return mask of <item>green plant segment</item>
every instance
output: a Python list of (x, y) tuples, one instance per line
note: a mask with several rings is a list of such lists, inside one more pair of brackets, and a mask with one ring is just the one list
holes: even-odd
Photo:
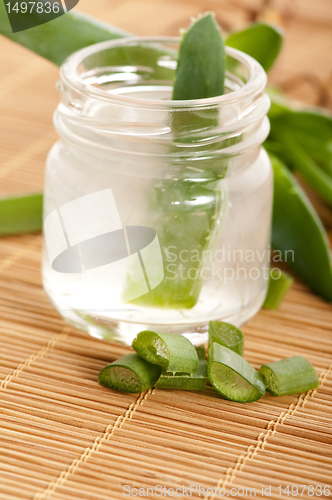
[(289, 108), (282, 111), (276, 114), (271, 113), (270, 119), (271, 125), (271, 131), (267, 145), (278, 156), (293, 170), (299, 173), (306, 182), (332, 207), (332, 150), (331, 146), (332, 130), (332, 118), (317, 111), (300, 111)]
[(270, 269), (269, 282), (268, 290), (265, 299), (263, 306), (268, 309), (278, 309), (288, 290), (291, 286), (293, 282), (293, 278), (288, 274), (277, 269)]
[(228, 323), (219, 321), (209, 321), (209, 338), (208, 340), (209, 346), (215, 342), (224, 346), (232, 350), (241, 356), (243, 356), (244, 352), (244, 337), (243, 332), (234, 326)]
[(266, 383), (267, 388), (274, 396), (282, 396), (297, 393), (302, 393), (317, 388), (319, 385), (319, 380), (316, 371), (310, 362), (306, 359), (300, 356), (296, 356), (284, 359), (262, 366), (259, 371)]
[(188, 339), (181, 335), (176, 335), (168, 333), (158, 333), (150, 331), (141, 331), (133, 341), (132, 346), (137, 353), (139, 355), (147, 361), (160, 366), (172, 374), (179, 373), (194, 375), (198, 367), (198, 356), (194, 347)]
[(198, 347), (195, 347), (198, 358), (199, 361), (204, 360), (206, 360), (206, 354), (204, 345)]
[[(181, 167), (178, 168), (170, 162), (168, 176), (175, 169), (174, 179), (156, 179), (149, 192), (149, 223), (157, 232), (160, 245), (166, 262), (168, 255), (168, 249), (172, 249), (178, 258), (171, 270), (166, 264), (164, 268), (165, 275), (163, 281), (155, 288), (131, 303), (139, 305), (164, 308), (193, 308), (197, 302), (204, 281), (199, 276), (204, 263), (203, 259), (204, 251), (211, 247), (218, 223), (225, 207), (225, 193), (220, 190), (217, 181), (225, 176), (225, 169), (220, 160), (207, 159), (207, 152), (202, 160), (196, 158), (194, 171), (191, 162), (181, 158)], [(182, 37), (178, 57), (178, 61), (173, 90), (173, 100), (184, 100), (216, 96), (223, 93), (225, 68), (224, 44), (220, 29), (212, 15), (207, 14), (194, 21)], [(187, 142), (198, 140), (192, 137), (193, 131), (207, 129), (211, 135), (218, 121), (215, 110), (209, 110), (201, 114), (184, 110), (170, 114), (171, 127), (175, 141), (180, 144), (170, 146), (171, 152), (181, 156), (181, 141)], [(182, 251), (196, 252), (198, 259), (194, 262), (183, 263), (179, 257)], [(194, 278), (188, 274), (191, 268), (198, 271)], [(128, 279), (127, 287), (131, 288), (135, 284)]]
[(98, 378), (99, 383), (105, 386), (121, 391), (133, 393), (136, 393), (144, 391), (154, 386), (160, 375), (162, 369), (158, 366), (151, 364), (136, 354), (130, 353), (120, 358), (104, 368), (100, 371)]
[[(332, 301), (332, 280), (330, 252), (326, 234), (317, 214), (306, 198), (287, 167), (299, 173), (329, 204), (332, 200), (332, 153), (331, 144), (332, 118), (319, 110), (301, 111), (286, 100), (279, 93), (268, 89), (272, 103), (269, 117), (271, 124), (271, 132), (265, 147), (272, 153), (275, 176), (275, 200), (274, 204), (272, 245), (280, 251), (294, 250), (294, 261), (288, 262), (299, 275), (319, 294), (327, 300)], [(92, 43), (131, 35), (112, 26), (98, 21), (88, 16), (71, 12), (43, 25), (42, 31), (39, 27), (12, 34), (4, 5), (0, 1), (0, 33), (17, 42), (56, 64), (60, 65), (69, 54)], [(282, 43), (282, 34), (279, 29), (264, 23), (256, 23), (236, 33), (231, 33), (226, 40), (227, 45), (243, 51), (256, 58), (266, 70), (270, 68), (279, 53)], [(31, 230), (38, 230), (37, 226), (31, 228), (26, 224), (20, 222), (20, 211), (13, 209), (12, 213), (11, 232), (23, 232)], [(6, 220), (6, 213), (0, 206), (0, 234), (5, 234), (9, 225)], [(179, 303), (179, 307), (192, 307), (199, 292), (199, 285), (186, 304)], [(212, 222), (200, 233), (203, 241), (205, 234), (213, 234), (214, 226)], [(168, 300), (165, 292), (165, 303), (171, 303), (174, 290), (170, 287)], [(151, 297), (151, 301), (160, 306), (158, 297)], [(214, 201), (207, 209), (207, 213), (213, 210)], [(156, 190), (152, 197), (163, 196)], [(293, 186), (297, 195), (291, 196)], [(170, 211), (168, 223), (173, 218)], [(201, 245), (201, 240), (192, 244)], [(13, 201), (19, 203), (20, 197)], [(180, 294), (184, 290), (179, 286)], [(287, 165), (282, 165), (278, 158)], [(209, 189), (208, 185), (200, 188)], [(41, 204), (39, 219), (41, 221)]]
[(190, 390), (188, 391), (201, 391), (205, 389), (207, 381), (207, 363), (205, 353), (205, 349), (202, 345), (202, 347), (196, 348), (198, 359), (198, 367), (196, 372), (191, 376), (187, 374), (182, 373), (178, 373), (172, 374), (163, 369), (159, 379), (158, 380), (155, 385), (156, 388), (163, 389)]
[(226, 40), (226, 45), (246, 53), (258, 61), (266, 71), (268, 71), (278, 56), (283, 43), (283, 32), (278, 28), (265, 23), (253, 23), (246, 28), (240, 31), (230, 33)]
[[(203, 280), (196, 277), (192, 279), (189, 274), (190, 269), (200, 270), (204, 266), (203, 253), (211, 243), (211, 235), (215, 233), (216, 223), (224, 206), (224, 193), (209, 187), (209, 182), (205, 181), (192, 182), (192, 175), (191, 179), (158, 181), (157, 186), (152, 187), (150, 195), (150, 214), (149, 222), (157, 232), (160, 245), (166, 261), (169, 257), (168, 251), (172, 251), (176, 258), (176, 263), (171, 266), (164, 266), (164, 279), (157, 287), (132, 302), (134, 304), (166, 308), (191, 308), (197, 303)], [(194, 250), (199, 257), (195, 262), (181, 262), (180, 256), (182, 250)], [(133, 286), (129, 280), (127, 287)], [(200, 277), (200, 271), (196, 274)]]
[(206, 98), (224, 94), (225, 60), (225, 54), (224, 43), (219, 27), (211, 14), (208, 14), (196, 20), (182, 36), (178, 57), (176, 76), (173, 88), (173, 100), (184, 100)]
[(265, 392), (265, 384), (261, 376), (243, 357), (226, 347), (215, 342), (210, 345), (208, 355), (208, 368), (209, 380), (218, 393), (230, 400), (243, 403), (255, 401), (263, 396)]
[(38, 232), (42, 229), (42, 217), (43, 195), (38, 193), (39, 194), (34, 194), (10, 197), (0, 199), (0, 235), (7, 235), (19, 233)]

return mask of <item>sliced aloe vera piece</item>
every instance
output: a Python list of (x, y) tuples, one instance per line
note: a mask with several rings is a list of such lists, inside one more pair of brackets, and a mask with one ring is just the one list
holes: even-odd
[[(194, 375), (191, 376), (187, 374), (182, 373), (178, 373), (172, 374), (163, 369), (160, 377), (155, 385), (156, 388), (165, 389), (187, 390), (191, 391), (200, 390), (204, 390), (206, 386), (207, 380), (207, 361), (204, 359), (199, 359), (198, 368)], [(204, 353), (205, 356), (205, 350)]]
[[(204, 252), (213, 245), (213, 237), (220, 226), (220, 217), (225, 213), (227, 208), (226, 198), (218, 189), (212, 189), (209, 181), (196, 179), (193, 183), (192, 177), (187, 180), (166, 180), (158, 182), (154, 185), (150, 194), (150, 224), (157, 232), (164, 259), (164, 278), (158, 286), (135, 300), (131, 301), (132, 304), (164, 308), (193, 308), (197, 302), (204, 281), (202, 270), (204, 266)], [(129, 276), (126, 289), (130, 289), (134, 285)]]
[(261, 375), (243, 358), (238, 354), (231, 350), (215, 342), (209, 347), (208, 360), (208, 371), (209, 379), (214, 388), (224, 397), (232, 401), (245, 403), (254, 401), (262, 397), (265, 392), (265, 384)]
[(294, 280), (288, 273), (282, 272), (277, 269), (271, 269), (270, 271), (269, 284), (267, 294), (263, 306), (268, 309), (278, 309), (286, 294), (288, 290), (292, 284)]
[(121, 391), (132, 393), (138, 393), (153, 387), (161, 374), (161, 368), (158, 366), (150, 363), (143, 359), (135, 353), (130, 353), (120, 358), (104, 368), (100, 371), (98, 378), (99, 383), (105, 386)]
[(234, 326), (228, 323), (219, 321), (209, 321), (209, 346), (214, 342), (215, 342), (228, 348), (235, 352), (241, 356), (243, 356), (244, 352), (244, 336), (243, 332)]
[(177, 372), (193, 375), (196, 371), (198, 367), (198, 357), (195, 348), (187, 338), (181, 335), (177, 335), (168, 333), (158, 333), (150, 331), (141, 331), (133, 341), (132, 346), (139, 356), (140, 356), (150, 363), (158, 365), (162, 367), (168, 372), (175, 374)]
[(317, 388), (319, 385), (319, 381), (317, 373), (311, 363), (306, 359), (300, 356), (296, 356), (284, 359), (264, 365), (260, 368), (259, 372), (264, 379), (268, 390), (275, 396), (281, 396), (285, 395), (305, 392)]

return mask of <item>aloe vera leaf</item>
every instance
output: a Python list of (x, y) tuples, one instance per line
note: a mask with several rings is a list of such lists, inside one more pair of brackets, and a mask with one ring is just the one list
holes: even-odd
[(265, 299), (263, 306), (265, 308), (275, 310), (273, 309), (278, 309), (286, 294), (289, 289), (294, 281), (292, 277), (287, 273), (283, 272), (278, 269), (270, 269), (269, 282), (268, 290)]
[[(12, 34), (6, 12), (0, 21), (0, 33), (17, 42), (56, 64), (61, 65), (67, 57), (76, 51), (95, 43), (132, 36), (130, 34), (111, 25), (102, 22), (90, 16), (74, 12), (70, 12), (42, 25)], [(121, 47), (100, 53), (98, 62), (100, 66), (120, 63), (129, 65), (132, 58), (135, 57), (138, 64), (152, 66), (155, 74), (145, 75), (151, 78), (166, 79), (173, 73), (168, 69), (157, 64), (150, 64), (156, 59), (155, 54), (162, 55), (170, 54), (169, 50), (162, 50), (157, 47), (144, 47), (143, 51), (140, 46)], [(34, 8), (31, 16), (37, 20), (42, 18), (45, 14), (36, 12)], [(22, 24), (26, 16), (20, 12), (17, 15), (22, 17)]]
[(225, 62), (225, 53), (224, 44), (219, 25), (216, 22), (213, 15), (209, 13), (197, 19), (193, 23), (183, 35), (181, 40), (178, 58), (178, 63), (173, 90), (173, 100), (184, 100), (206, 98), (212, 97), (223, 94), (224, 90)]
[(331, 148), (332, 126), (332, 121), (328, 117), (320, 116), (316, 113), (304, 112), (289, 112), (278, 115), (271, 120), (271, 130), (269, 138), (282, 146), (280, 154), (286, 163), (294, 170), (300, 173), (306, 182), (328, 203), (332, 206), (332, 153)]
[(272, 86), (268, 84), (266, 87), (266, 92), (270, 99), (271, 105), (270, 103), (270, 108), (268, 112), (268, 116), (270, 120), (275, 117), (281, 114), (292, 110), (292, 104), (278, 87)]
[(268, 140), (280, 145), (280, 151), (278, 154), (292, 169), (300, 173), (306, 182), (328, 203), (332, 206), (332, 151), (331, 147), (332, 129), (332, 117), (319, 111), (310, 111), (294, 110), (290, 109), (270, 116), (271, 130)]
[(324, 170), (332, 178), (332, 115), (326, 111), (320, 108), (306, 108), (302, 104), (291, 101), (284, 96), (280, 90), (274, 87), (268, 86), (267, 91), (271, 101), (271, 106), (268, 115), (270, 121), (271, 129), (268, 140), (271, 144), (273, 140), (279, 149), (281, 154), (283, 154), (283, 139), (281, 135), (279, 138), (279, 131), (283, 132), (287, 132), (287, 136), (292, 135), (292, 140), (294, 139), (317, 164), (317, 166)]
[(258, 61), (267, 72), (270, 69), (278, 56), (283, 44), (283, 32), (279, 27), (269, 24), (260, 22), (251, 24), (245, 29), (231, 33), (226, 39), (226, 45), (242, 51), (246, 53)]
[(292, 126), (298, 138), (307, 141), (315, 141), (309, 146), (312, 151), (316, 150), (316, 146), (321, 146), (321, 140), (324, 145), (324, 149), (329, 146), (332, 130), (332, 114), (323, 108), (308, 106), (300, 102), (290, 100), (283, 92), (280, 88), (271, 85), (267, 85), (266, 92), (270, 98), (271, 104), (268, 114), (271, 124), (277, 118), (282, 115), (287, 127)]
[[(191, 169), (186, 171), (186, 167), (192, 167), (191, 162), (183, 162), (182, 172), (178, 172), (176, 180), (157, 180), (150, 193), (150, 224), (156, 230), (161, 248), (164, 255), (164, 279), (157, 287), (130, 303), (138, 305), (168, 308), (193, 308), (197, 302), (203, 283), (202, 269), (204, 264), (204, 251), (210, 247), (221, 215), (225, 206), (225, 195), (215, 183), (226, 175), (219, 159), (212, 161), (195, 160), (194, 170), (201, 174), (193, 174)], [(178, 56), (178, 66), (174, 86), (173, 99), (191, 99), (211, 96), (223, 91), (224, 69), (224, 45), (220, 29), (211, 14), (206, 14), (193, 23), (183, 35)], [(177, 144), (170, 147), (171, 151), (179, 153), (179, 135), (185, 131), (185, 142), (191, 142), (190, 131), (204, 128), (210, 131), (216, 124), (215, 110), (203, 113), (181, 112), (173, 114), (171, 125)], [(214, 70), (216, 57), (221, 59), (218, 65), (218, 72)], [(192, 78), (196, 78), (194, 87), (190, 88)], [(175, 256), (175, 261), (168, 258), (170, 253)], [(128, 276), (127, 287), (133, 286)], [(181, 259), (183, 252), (190, 257)], [(192, 254), (196, 255), (195, 261), (190, 259)], [(193, 74), (191, 67), (194, 63), (195, 68)], [(209, 58), (211, 53), (216, 55)]]
[[(61, 65), (66, 58), (75, 51), (95, 43), (113, 39), (130, 36), (130, 34), (106, 23), (104, 23), (90, 16), (72, 11), (40, 26), (36, 26), (20, 32), (13, 33), (9, 22), (4, 4), (4, 2), (0, 2), (0, 33), (56, 64)], [(37, 13), (36, 9), (33, 9), (33, 13), (28, 15), (33, 17), (37, 20), (43, 19), (44, 13)], [(23, 25), (26, 18), (26, 14), (22, 14), (20, 9), (16, 16), (21, 17), (21, 24)]]
[(7, 235), (19, 233), (38, 232), (42, 229), (42, 215), (43, 195), (39, 193), (35, 194), (30, 194), (19, 196), (7, 197), (0, 199), (0, 235)]
[(296, 139), (285, 135), (283, 132), (283, 138), (282, 142), (287, 160), (288, 164), (293, 167), (314, 190), (332, 207), (332, 177), (322, 170), (316, 162), (308, 155), (306, 151), (301, 145), (297, 143)]
[[(303, 109), (279, 108), (279, 113), (269, 111), (269, 115), (271, 126), (271, 137), (277, 134), (279, 128), (287, 131), (287, 133), (291, 133), (294, 138), (319, 165), (323, 169), (332, 177), (332, 116), (320, 109)], [(274, 106), (275, 98), (273, 97), (271, 101)]]
[[(274, 192), (272, 234), (272, 246), (281, 251), (288, 264), (296, 271), (313, 290), (327, 300), (332, 302), (332, 267), (330, 249), (326, 232), (321, 221), (309, 200), (287, 167), (276, 156), (270, 155), (274, 173)], [(291, 258), (289, 254), (292, 250)]]
[(288, 129), (292, 131), (292, 135), (295, 139), (305, 150), (308, 155), (327, 173), (332, 177), (332, 116), (319, 110), (297, 110), (287, 114), (286, 120)]
[(274, 88), (269, 88), (268, 92), (271, 100), (271, 108), (268, 114), (271, 126), (270, 134), (264, 145), (268, 151), (277, 156), (291, 169), (300, 173), (303, 178), (326, 202), (332, 206), (332, 116), (318, 108), (306, 109), (301, 109), (283, 96)]

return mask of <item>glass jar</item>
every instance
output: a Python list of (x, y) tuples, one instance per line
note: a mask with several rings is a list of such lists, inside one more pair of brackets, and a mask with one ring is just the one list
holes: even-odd
[(265, 91), (266, 73), (254, 59), (234, 49), (227, 48), (227, 69), (224, 96), (186, 101), (171, 101), (179, 38), (128, 38), (93, 45), (75, 53), (61, 66), (61, 79), (58, 86), (62, 98), (54, 117), (55, 127), (61, 138), (53, 147), (48, 155), (45, 180), (43, 278), (45, 289), (55, 307), (68, 322), (98, 337), (130, 344), (139, 331), (146, 329), (184, 334), (196, 345), (206, 341), (209, 320), (224, 320), (240, 326), (260, 309), (267, 290), (272, 196), (272, 171), (268, 156), (261, 145), (270, 130), (266, 114), (270, 103)]

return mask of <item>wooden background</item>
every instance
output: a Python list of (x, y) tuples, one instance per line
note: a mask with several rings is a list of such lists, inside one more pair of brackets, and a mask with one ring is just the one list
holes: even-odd
[[(139, 395), (118, 394), (97, 385), (97, 373), (105, 364), (126, 352), (126, 348), (95, 340), (67, 326), (51, 307), (41, 287), (40, 268), (40, 235), (25, 235), (0, 239), (0, 499), (104, 500), (123, 497), (123, 484), (145, 488), (159, 484), (174, 488), (198, 483), (204, 488), (222, 485), (230, 496), (232, 487), (255, 487), (259, 497), (262, 485), (272, 487), (272, 498), (279, 498), (277, 486), (330, 484), (332, 476), (332, 367), (331, 306), (309, 292), (298, 280), (277, 312), (262, 311), (246, 325), (246, 358), (257, 367), (264, 362), (297, 354), (304, 355), (314, 363), (321, 380), (320, 389), (305, 394), (276, 398), (267, 395), (257, 403), (241, 405), (225, 401), (209, 388), (203, 393), (151, 390)], [(80, 0), (79, 9), (139, 35), (176, 35), (180, 27), (186, 27), (189, 18), (207, 10), (214, 10), (225, 31), (254, 19), (264, 19), (277, 22), (285, 28), (287, 37), (282, 56), (270, 76), (272, 81), (281, 85), (292, 96), (312, 104), (321, 104), (332, 110), (332, 0), (280, 0), (264, 2), (253, 0)], [(58, 68), (1, 37), (0, 68), (0, 194), (42, 190), (45, 156), (57, 137), (52, 126), (52, 115), (58, 102), (55, 84), (58, 77)], [(310, 194), (331, 236), (332, 224), (331, 211), (311, 193)], [(307, 489), (302, 498), (310, 498)]]

